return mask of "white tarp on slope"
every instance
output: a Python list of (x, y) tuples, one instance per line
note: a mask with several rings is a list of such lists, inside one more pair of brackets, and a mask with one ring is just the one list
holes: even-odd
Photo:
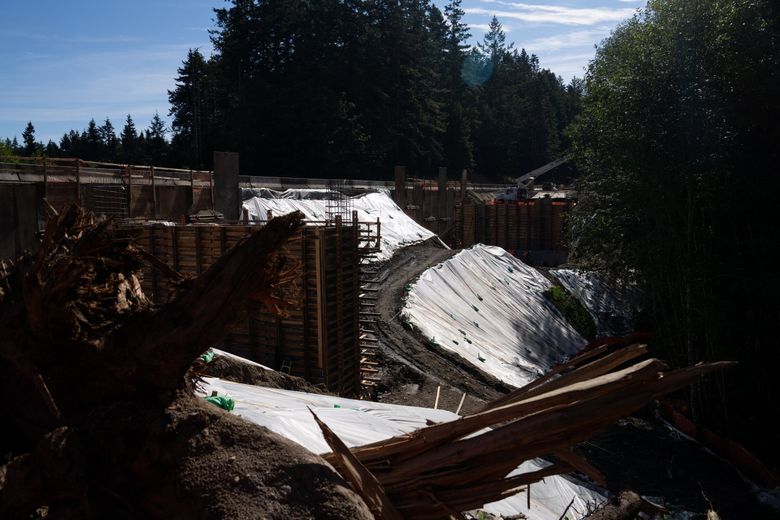
[(402, 316), (440, 346), (456, 353), (474, 365), (513, 386), (523, 386), (548, 370), (553, 365), (576, 352), (587, 343), (568, 323), (542, 293), (552, 284), (537, 271), (499, 247), (477, 245), (424, 272), (408, 294)]
[[(350, 448), (382, 440), (425, 427), (427, 419), (438, 422), (454, 421), (458, 416), (448, 411), (347, 399), (333, 396), (306, 393), (240, 384), (213, 378), (205, 378), (204, 395), (208, 395), (213, 391), (232, 397), (235, 402), (234, 413), (249, 421), (266, 427), (316, 453), (325, 453), (330, 451), (308, 409), (310, 407)], [(574, 496), (573, 510), (582, 513), (586, 511), (587, 503), (601, 499), (599, 495), (562, 477), (548, 477), (544, 481), (532, 485), (531, 509), (526, 509), (526, 498), (524, 494), (486, 505), (483, 509), (495, 515), (511, 516), (521, 513), (531, 520), (557, 520)], [(545, 467), (545, 461), (525, 461), (518, 469), (525, 472)]]
[(579, 300), (596, 322), (598, 336), (607, 336), (623, 335), (632, 332), (633, 326), (633, 311), (639, 300), (639, 295), (634, 285), (622, 286), (613, 282), (609, 282), (603, 275), (593, 272), (570, 269), (558, 269), (550, 271), (560, 282), (563, 287)]
[[(379, 218), (381, 225), (381, 250), (375, 257), (376, 262), (390, 259), (397, 249), (434, 237), (435, 234), (417, 223), (403, 212), (386, 193), (381, 193), (370, 193), (352, 198), (353, 209), (358, 212), (358, 220), (362, 222), (375, 222)], [(243, 201), (243, 208), (247, 210), (251, 220), (267, 220), (267, 210), (271, 210), (273, 215), (278, 216), (298, 210), (305, 215), (306, 220), (315, 221), (322, 221), (328, 218), (328, 201), (317, 196), (327, 197), (326, 190), (288, 190), (284, 192), (277, 192), (266, 190), (256, 190), (257, 195)]]

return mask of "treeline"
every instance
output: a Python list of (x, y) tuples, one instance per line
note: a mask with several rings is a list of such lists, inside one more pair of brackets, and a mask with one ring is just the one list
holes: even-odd
[(63, 135), (58, 144), (51, 140), (44, 144), (36, 139), (34, 123), (29, 122), (22, 133), (21, 144), (17, 138), (0, 140), (0, 155), (13, 155), (31, 157), (41, 156), (52, 157), (71, 157), (92, 161), (115, 162), (130, 164), (150, 164), (164, 166), (174, 166), (187, 162), (187, 152), (177, 148), (166, 136), (170, 131), (160, 116), (156, 112), (147, 129), (138, 131), (130, 114), (126, 119), (123, 127), (118, 135), (112, 123), (108, 118), (99, 126), (93, 118), (82, 131), (71, 130)]
[(780, 95), (780, 6), (773, 0), (698, 1), (668, 0), (650, 2), (646, 10), (618, 28), (601, 46), (586, 75), (587, 87), (581, 115), (573, 129), (574, 151), (585, 175), (572, 228), (575, 255), (594, 264), (639, 280), (646, 287), (648, 323), (658, 333), (654, 348), (680, 366), (704, 360), (737, 360), (740, 367), (693, 387), (689, 397), (695, 419), (737, 438), (776, 466), (780, 459), (773, 420), (780, 383), (775, 373), (780, 361), (780, 342), (776, 327), (780, 311), (780, 275), (776, 265), (776, 241), (780, 234), (774, 209), (780, 188)]
[(456, 176), (464, 168), (475, 170), (484, 179), (515, 177), (557, 158), (569, 147), (563, 132), (579, 110), (583, 82), (575, 79), (567, 85), (551, 71), (541, 68), (536, 56), (510, 46), (496, 17), (482, 42), (472, 49), (466, 42), (471, 37), (458, 0), (454, 0), (441, 11), (429, 0), (324, 0), (319, 2), (231, 0), (231, 6), (216, 10), (216, 26), (212, 31), (214, 55), (206, 58), (196, 49), (190, 50), (178, 71), (175, 89), (168, 92), (172, 118), (170, 130), (156, 114), (147, 130), (138, 133), (130, 115), (118, 136), (110, 120), (98, 125), (93, 119), (83, 131), (70, 130), (58, 143), (36, 143), (32, 124), (25, 130), (22, 143), (6, 141), (5, 150), (24, 155), (75, 156), (86, 159), (210, 169), (214, 150), (239, 151), (242, 171), (266, 175), (374, 178), (389, 176), (394, 164), (407, 165), (414, 174), (431, 175), (438, 166), (447, 166)]
[(348, 177), (388, 176), (393, 164), (408, 165), (413, 172), (429, 175), (438, 166), (448, 166), (452, 172), (471, 167), (486, 177), (516, 176), (556, 158), (567, 146), (562, 132), (580, 108), (581, 84), (576, 80), (567, 85), (550, 71), (540, 67), (537, 57), (508, 46), (500, 23), (495, 18), (482, 43), (472, 50), (466, 43), (470, 37), (458, 0), (447, 5), (442, 13), (430, 0), (325, 0), (318, 2), (233, 0), (228, 7), (216, 10), (216, 28), (211, 32), (215, 53), (207, 59), (197, 50), (190, 50), (179, 71), (175, 88), (170, 95), (174, 147), (189, 150), (189, 165), (209, 165), (212, 149), (240, 151), (243, 171), (277, 175)]

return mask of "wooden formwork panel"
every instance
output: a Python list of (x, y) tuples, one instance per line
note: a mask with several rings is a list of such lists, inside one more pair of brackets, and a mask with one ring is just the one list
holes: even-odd
[(565, 214), (568, 208), (568, 202), (552, 202), (552, 235), (551, 244), (552, 248), (557, 250), (564, 249), (564, 228)]
[(518, 216), (517, 221), (518, 225), (517, 230), (517, 246), (518, 250), (526, 251), (530, 249), (530, 203), (526, 201), (519, 201), (517, 207)]
[(475, 243), (486, 243), (486, 205), (481, 203), (475, 205)]
[(540, 222), (540, 248), (544, 250), (548, 250), (552, 249), (552, 201), (548, 199), (542, 199), (539, 204), (540, 210), (539, 214)]
[[(359, 386), (358, 302), (360, 270), (356, 227), (340, 225), (336, 227), (307, 226), (284, 246), (284, 254), (300, 263), (300, 276), (289, 290), (291, 298), (300, 304), (282, 318), (263, 309), (253, 310), (247, 320), (235, 326), (223, 341), (226, 349), (276, 369), (289, 367), (290, 373), (343, 394), (357, 394)], [(250, 232), (252, 226), (223, 225), (167, 226), (142, 226), (137, 240), (140, 245), (171, 267), (183, 273), (195, 275), (208, 269), (226, 251)], [(155, 271), (148, 269), (142, 281), (143, 288), (155, 301), (164, 302), (168, 296), (167, 281)]]
[(74, 183), (48, 183), (46, 197), (51, 206), (58, 211), (61, 211), (77, 201), (78, 199), (77, 185)]
[(485, 235), (485, 243), (489, 245), (497, 245), (497, 212), (495, 204), (490, 204), (485, 206), (486, 213), (485, 220), (486, 228)]
[(507, 236), (507, 203), (495, 204), (496, 212), (496, 236), (494, 244), (507, 250), (506, 236)]
[(462, 235), (463, 247), (469, 247), (475, 244), (476, 218), (475, 220), (476, 213), (475, 204), (468, 204), (464, 203), (461, 207), (462, 211)]
[(517, 203), (513, 202), (507, 204), (507, 244), (506, 249), (514, 254), (516, 253), (518, 246), (518, 207)]
[(532, 250), (539, 249), (539, 204), (534, 201), (530, 201), (528, 204), (528, 249)]

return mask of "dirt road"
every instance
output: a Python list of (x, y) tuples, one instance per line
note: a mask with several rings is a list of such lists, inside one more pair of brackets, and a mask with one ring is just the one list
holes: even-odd
[(509, 391), (509, 387), (495, 378), (464, 361), (459, 356), (429, 345), (420, 335), (404, 328), (399, 319), (399, 314), (405, 285), (411, 283), (428, 268), (448, 259), (457, 252), (430, 241), (402, 249), (390, 260), (380, 267), (376, 275), (381, 287), (377, 297), (376, 310), (380, 315), (377, 324), (382, 370), (378, 397), (379, 401), (398, 404), (432, 407), (434, 403), (437, 387), (441, 386), (439, 408), (455, 411), (464, 392), (467, 394), (461, 413), (476, 411), (484, 403)]

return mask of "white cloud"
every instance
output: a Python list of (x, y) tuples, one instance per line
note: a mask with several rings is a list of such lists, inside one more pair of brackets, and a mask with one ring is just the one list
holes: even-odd
[(610, 28), (606, 27), (592, 30), (582, 30), (542, 37), (523, 42), (518, 46), (530, 52), (537, 53), (547, 51), (554, 51), (567, 48), (582, 47), (588, 46), (592, 47), (605, 37), (609, 35)]
[[(490, 28), (490, 24), (477, 24), (471, 23), (473, 24), (468, 24), (471, 29), (477, 30), (485, 32), (489, 32)], [(506, 33), (512, 32), (512, 26), (502, 25), (502, 30)]]
[(557, 75), (563, 77), (566, 82), (574, 76), (582, 78), (585, 74), (585, 70), (589, 61), (593, 58), (594, 53), (578, 53), (553, 55), (545, 57), (540, 57), (540, 66), (549, 69)]
[(496, 10), (481, 8), (464, 8), (466, 14), (494, 16), (501, 18), (518, 20), (526, 22), (586, 26), (609, 22), (620, 22), (631, 16), (636, 12), (635, 8), (607, 8), (603, 7), (581, 8), (553, 5), (530, 4), (513, 2), (508, 2), (501, 0), (480, 0), (483, 2), (508, 7), (512, 10)]

